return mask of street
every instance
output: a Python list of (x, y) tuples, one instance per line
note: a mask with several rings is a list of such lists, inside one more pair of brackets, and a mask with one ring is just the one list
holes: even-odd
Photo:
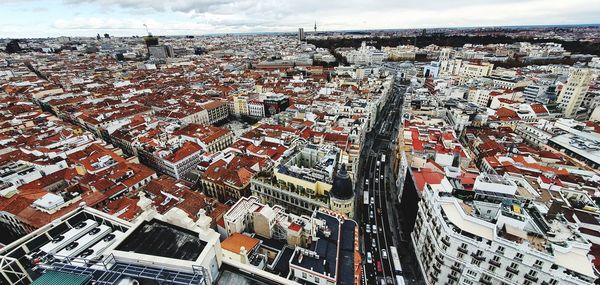
[[(418, 278), (420, 274), (409, 243), (401, 236), (409, 236), (401, 234), (399, 224), (401, 217), (397, 215), (396, 207), (398, 203), (395, 185), (395, 176), (392, 172), (391, 162), (393, 153), (393, 144), (397, 136), (399, 121), (401, 114), (402, 98), (406, 89), (406, 85), (396, 84), (393, 92), (383, 108), (372, 132), (367, 135), (367, 139), (362, 157), (361, 175), (356, 186), (359, 194), (356, 217), (360, 223), (363, 236), (364, 270), (363, 278), (365, 284), (419, 284), (425, 284)], [(394, 255), (393, 250), (397, 253), (401, 267), (394, 264), (393, 259)]]

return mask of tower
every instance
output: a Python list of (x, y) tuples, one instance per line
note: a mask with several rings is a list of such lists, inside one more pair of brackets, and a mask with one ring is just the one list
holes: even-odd
[(587, 92), (593, 75), (589, 69), (575, 69), (570, 75), (567, 82), (563, 87), (557, 99), (558, 104), (563, 113), (566, 118), (574, 118)]
[(298, 40), (302, 41), (305, 40), (305, 35), (304, 30), (303, 28), (299, 28), (298, 33)]
[(344, 214), (351, 218), (353, 217), (354, 209), (354, 193), (353, 184), (347, 171), (345, 164), (341, 164), (333, 180), (333, 184), (331, 189), (329, 193), (330, 199), (330, 209), (334, 211), (339, 213)]
[(315, 34), (317, 31), (317, 24), (315, 20), (314, 29)]

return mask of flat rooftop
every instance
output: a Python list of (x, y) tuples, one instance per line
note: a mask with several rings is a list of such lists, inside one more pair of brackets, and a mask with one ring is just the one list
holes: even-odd
[(164, 257), (190, 261), (195, 261), (207, 244), (199, 238), (198, 234), (192, 231), (173, 225), (154, 219), (149, 221), (145, 221), (141, 224), (122, 242), (118, 246), (116, 250)]
[(351, 220), (347, 220), (341, 221), (334, 217), (322, 212), (317, 212), (315, 218), (324, 221), (324, 227), (318, 229), (317, 234), (318, 239), (311, 244), (310, 249), (315, 255), (296, 253), (290, 261), (291, 264), (328, 276), (337, 280), (337, 284), (353, 284), (354, 280), (354, 246), (355, 232), (357, 225), (355, 221)]

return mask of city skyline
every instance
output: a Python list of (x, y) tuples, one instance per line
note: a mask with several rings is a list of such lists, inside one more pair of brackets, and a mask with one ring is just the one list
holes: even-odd
[[(310, 32), (316, 20), (319, 31), (427, 28), (483, 27), (498, 26), (600, 24), (600, 5), (591, 0), (565, 1), (479, 1), (475, 3), (468, 1), (455, 1), (448, 3), (441, 1), (430, 1), (426, 3), (415, 1), (379, 1), (375, 3), (364, 3), (360, 1), (346, 1), (342, 4), (336, 1), (326, 3), (290, 2), (282, 5), (273, 1), (191, 1), (181, 0), (166, 4), (162, 1), (150, 1), (76, 0), (54, 1), (37, 0), (21, 1), (8, 0), (3, 3), (4, 14), (0, 23), (0, 38), (37, 38), (63, 36), (89, 36), (106, 33), (117, 36), (146, 35), (146, 26), (151, 33), (159, 35), (194, 35), (232, 33), (293, 32), (301, 27)], [(492, 16), (488, 11), (494, 11)]]

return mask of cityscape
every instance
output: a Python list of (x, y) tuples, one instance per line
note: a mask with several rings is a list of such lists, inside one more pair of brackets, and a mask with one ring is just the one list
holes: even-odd
[[(599, 3), (525, 0), (520, 3), (440, 3), (339, 2), (203, 1), (30, 0), (1, 2), (0, 59), (0, 285), (272, 285), (446, 285), (573, 285), (600, 284), (600, 23)], [(449, 15), (465, 13), (462, 19), (450, 20)]]

